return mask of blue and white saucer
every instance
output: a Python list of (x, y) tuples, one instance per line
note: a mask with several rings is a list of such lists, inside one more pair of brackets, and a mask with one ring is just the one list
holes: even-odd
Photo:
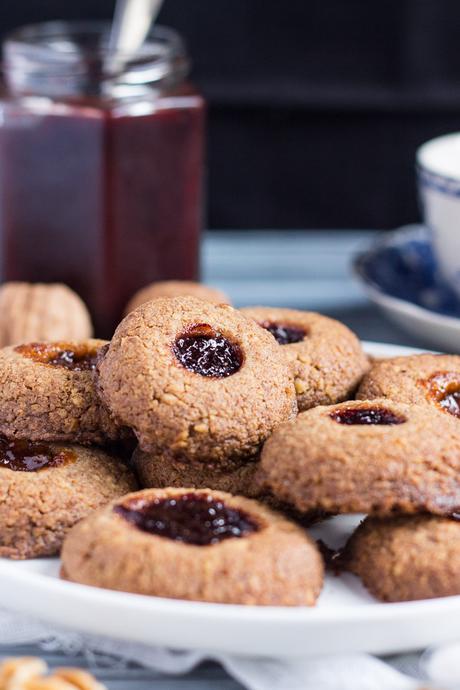
[(355, 271), (370, 299), (383, 309), (386, 315), (405, 330), (429, 345), (446, 351), (460, 353), (460, 301), (440, 276), (430, 240), (430, 234), (428, 228), (418, 225), (410, 225), (380, 236), (371, 248), (357, 257), (354, 264)]

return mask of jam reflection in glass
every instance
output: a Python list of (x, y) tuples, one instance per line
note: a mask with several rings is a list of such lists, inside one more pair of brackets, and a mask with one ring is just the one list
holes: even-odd
[(389, 409), (381, 408), (355, 408), (351, 407), (335, 411), (330, 414), (331, 419), (343, 425), (396, 425), (404, 423), (407, 420), (402, 416), (396, 414)]
[(13, 471), (32, 472), (49, 467), (57, 467), (72, 461), (76, 458), (73, 451), (65, 449), (59, 450), (40, 442), (32, 442), (25, 440), (10, 440), (0, 435), (0, 468), (6, 468)]
[(152, 500), (143, 498), (133, 499), (126, 503), (115, 506), (114, 511), (119, 515), (142, 531), (185, 543), (201, 546), (214, 544), (229, 538), (240, 538), (257, 531), (259, 527), (251, 517), (243, 511), (226, 505), (223, 501), (214, 499), (211, 495), (190, 493), (164, 498), (156, 498)]
[(61, 367), (75, 371), (90, 371), (95, 369), (98, 361), (98, 348), (90, 346), (84, 343), (73, 343), (57, 342), (55, 343), (32, 343), (20, 345), (14, 348), (17, 353), (38, 363)]
[[(3, 280), (63, 282), (75, 289), (89, 306), (98, 336), (110, 338), (129, 298), (143, 285), (162, 279), (198, 279), (199, 236), (202, 223), (202, 190), (204, 101), (186, 80), (186, 63), (177, 34), (159, 29), (163, 59), (161, 83), (146, 81), (159, 73), (156, 37), (152, 39), (152, 60), (148, 54), (140, 68), (129, 66), (123, 84), (108, 80), (101, 67), (105, 59), (89, 29), (77, 31), (71, 22), (64, 38), (50, 23), (20, 31), (6, 42), (6, 80), (9, 88), (0, 107), (0, 230)], [(87, 64), (80, 58), (65, 65), (60, 47), (65, 40), (90, 51)], [(34, 67), (21, 57), (20, 48), (34, 50)], [(86, 78), (76, 70), (88, 69)], [(101, 32), (97, 24), (92, 33)]]

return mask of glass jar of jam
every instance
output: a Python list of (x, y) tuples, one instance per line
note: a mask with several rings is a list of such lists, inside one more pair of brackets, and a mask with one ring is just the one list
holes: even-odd
[(136, 56), (115, 55), (108, 53), (109, 24), (90, 22), (52, 22), (25, 27), (8, 36), (4, 44), (4, 86), (0, 106), (0, 224), (2, 279), (47, 282), (64, 282), (76, 290), (89, 306), (99, 337), (110, 337), (128, 300), (136, 290), (154, 280), (198, 278), (199, 235), (202, 224), (202, 203), (204, 100), (187, 80), (188, 60), (181, 38), (172, 30), (156, 26)]

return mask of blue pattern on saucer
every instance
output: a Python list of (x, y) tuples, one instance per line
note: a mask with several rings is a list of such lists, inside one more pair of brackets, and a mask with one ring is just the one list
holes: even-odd
[(430, 233), (426, 227), (412, 226), (388, 234), (367, 252), (358, 257), (355, 267), (362, 279), (384, 294), (415, 304), (430, 311), (453, 317), (460, 317), (460, 300), (440, 276), (430, 239)]

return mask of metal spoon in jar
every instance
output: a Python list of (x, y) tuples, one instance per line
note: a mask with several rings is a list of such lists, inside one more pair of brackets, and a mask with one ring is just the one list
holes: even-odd
[(128, 60), (130, 56), (135, 55), (143, 43), (163, 4), (163, 0), (117, 0), (108, 46), (109, 55), (113, 56), (114, 62), (119, 65)]

